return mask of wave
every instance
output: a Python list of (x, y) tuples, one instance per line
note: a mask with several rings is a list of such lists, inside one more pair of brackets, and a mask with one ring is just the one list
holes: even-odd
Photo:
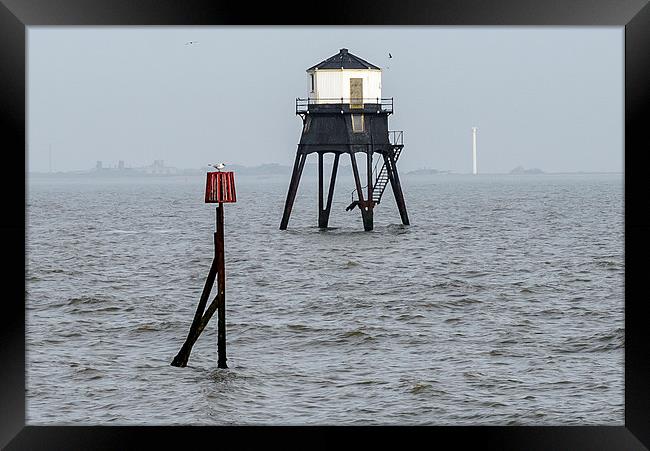
[(618, 328), (611, 331), (601, 332), (588, 336), (576, 337), (572, 337), (566, 340), (556, 350), (563, 353), (602, 352), (620, 349), (624, 348), (625, 336), (624, 328)]

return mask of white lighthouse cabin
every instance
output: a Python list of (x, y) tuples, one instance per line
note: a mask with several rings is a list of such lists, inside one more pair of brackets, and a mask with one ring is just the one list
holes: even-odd
[(309, 104), (348, 104), (352, 107), (356, 106), (363, 107), (363, 104), (381, 104), (381, 69), (374, 65), (348, 52), (347, 48), (341, 48), (339, 53), (307, 69), (308, 78)]

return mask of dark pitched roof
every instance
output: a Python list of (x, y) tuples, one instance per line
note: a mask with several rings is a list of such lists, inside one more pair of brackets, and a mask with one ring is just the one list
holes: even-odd
[(348, 52), (348, 49), (342, 48), (339, 53), (325, 60), (318, 64), (307, 69), (307, 71), (318, 69), (342, 69), (340, 68), (349, 69), (380, 69), (380, 68)]

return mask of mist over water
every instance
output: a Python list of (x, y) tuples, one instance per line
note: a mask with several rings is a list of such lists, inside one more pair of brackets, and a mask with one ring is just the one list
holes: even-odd
[(345, 212), (353, 185), (346, 177), (338, 179), (329, 230), (317, 229), (317, 180), (303, 176), (288, 230), (278, 231), (289, 177), (237, 177), (238, 203), (225, 206), (226, 285), (228, 370), (216, 369), (216, 315), (195, 345), (187, 369), (169, 366), (188, 332), (213, 255), (214, 206), (203, 204), (204, 177), (139, 178), (135, 179), (35, 178), (28, 179), (27, 224), (27, 424), (238, 424), (623, 425), (624, 404), (623, 184), (622, 175), (459, 176), (404, 176), (402, 181), (412, 226), (402, 226), (389, 188), (375, 212), (375, 231), (363, 232), (360, 211)]

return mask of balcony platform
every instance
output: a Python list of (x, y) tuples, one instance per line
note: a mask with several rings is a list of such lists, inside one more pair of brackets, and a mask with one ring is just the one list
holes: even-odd
[(394, 112), (393, 103), (393, 98), (386, 98), (382, 99), (376, 98), (352, 99), (348, 98), (324, 99), (303, 98), (296, 98), (296, 115), (315, 114), (330, 114), (335, 113), (352, 114), (356, 113), (373, 114), (391, 114)]

